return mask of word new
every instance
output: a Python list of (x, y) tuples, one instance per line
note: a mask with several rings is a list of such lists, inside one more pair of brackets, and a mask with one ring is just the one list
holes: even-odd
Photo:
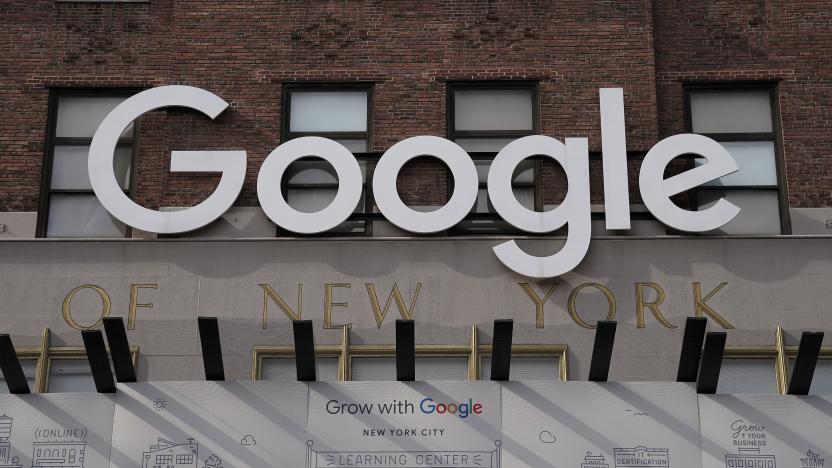
[[(513, 239), (492, 248), (499, 260), (510, 269), (525, 276), (540, 278), (556, 277), (574, 269), (584, 258), (590, 245), (591, 225), (588, 140), (584, 138), (567, 138), (564, 143), (542, 134), (520, 138), (506, 145), (494, 158), (487, 176), (488, 197), (496, 212), (511, 225), (530, 233), (551, 233), (568, 224), (568, 236), (560, 252), (547, 256), (535, 256), (523, 251)], [(125, 194), (113, 171), (114, 153), (120, 136), (140, 115), (160, 108), (176, 106), (193, 109), (215, 119), (229, 104), (208, 90), (178, 85), (153, 88), (134, 95), (113, 109), (97, 128), (89, 150), (88, 167), (90, 183), (98, 199), (111, 215), (134, 228), (157, 233), (178, 233), (196, 230), (218, 219), (238, 198), (246, 176), (247, 156), (246, 151), (172, 151), (171, 172), (220, 172), (221, 178), (215, 191), (197, 206), (173, 212), (161, 212), (140, 206)], [(373, 172), (372, 191), (379, 210), (392, 224), (413, 233), (433, 233), (450, 229), (469, 214), (477, 198), (479, 187), (477, 170), (470, 156), (457, 143), (435, 136), (412, 136), (393, 145), (382, 156)], [(362, 196), (363, 181), (358, 161), (346, 147), (330, 139), (310, 136), (286, 141), (270, 153), (261, 166), (256, 184), (259, 202), (266, 215), (278, 226), (301, 235), (328, 231), (345, 221), (354, 211)], [(650, 149), (643, 160), (638, 180), (643, 203), (658, 220), (674, 229), (690, 232), (711, 231), (731, 221), (741, 209), (723, 198), (704, 210), (690, 211), (676, 206), (670, 197), (738, 170), (737, 164), (722, 145), (702, 135), (682, 134), (665, 138)], [(600, 105), (606, 229), (627, 230), (631, 228), (627, 166), (623, 88), (600, 89)], [(433, 212), (418, 212), (403, 203), (396, 188), (397, 174), (408, 161), (419, 156), (433, 156), (448, 165), (455, 187), (447, 203)], [(309, 214), (290, 207), (281, 192), (281, 181), (290, 163), (305, 157), (319, 157), (333, 166), (340, 182), (336, 196), (326, 208)], [(561, 205), (543, 213), (524, 208), (512, 192), (512, 177), (517, 166), (531, 156), (546, 156), (564, 167), (569, 188)], [(703, 162), (692, 169), (664, 179), (665, 168), (675, 157), (688, 154), (697, 155)]]

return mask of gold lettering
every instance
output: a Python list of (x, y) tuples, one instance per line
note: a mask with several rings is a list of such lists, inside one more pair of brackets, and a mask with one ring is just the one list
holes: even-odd
[(351, 327), (353, 323), (341, 324), (332, 324), (332, 307), (348, 307), (348, 302), (333, 302), (333, 288), (351, 288), (351, 284), (347, 283), (326, 283), (325, 286), (324, 311), (324, 323), (323, 327), (326, 329), (335, 329), (345, 327)]
[(134, 330), (136, 325), (136, 316), (137, 308), (153, 308), (153, 303), (138, 303), (138, 295), (139, 289), (158, 289), (158, 284), (130, 284), (130, 297), (128, 317), (128, 321), (127, 326), (128, 330)]
[[(637, 328), (645, 328), (644, 308), (647, 307), (658, 321), (667, 328), (674, 329), (678, 327), (664, 317), (659, 307), (664, 301), (666, 297), (665, 292), (659, 284), (651, 282), (640, 283), (635, 283), (636, 305)], [(644, 301), (644, 287), (653, 289), (656, 293), (656, 299), (651, 302)]]
[(575, 322), (582, 327), (589, 329), (594, 329), (596, 326), (586, 322), (579, 315), (576, 309), (576, 298), (578, 293), (586, 287), (594, 287), (603, 293), (608, 302), (608, 312), (606, 320), (610, 320), (614, 319), (616, 312), (616, 301), (614, 296), (610, 290), (603, 285), (596, 283), (582, 283), (571, 292), (568, 301), (568, 313)]
[(735, 327), (706, 303), (710, 299), (725, 286), (729, 283), (723, 282), (703, 298), (701, 296), (701, 283), (695, 281), (693, 284), (694, 308), (694, 313), (696, 317), (702, 317), (703, 314), (710, 317), (725, 329), (734, 329)]
[(529, 283), (517, 283), (524, 291), (530, 299), (534, 302), (536, 310), (536, 328), (544, 328), (544, 304), (560, 284), (555, 281), (542, 298), (540, 298)]
[(261, 329), (267, 329), (268, 311), (269, 298), (279, 307), (290, 320), (300, 320), (302, 316), (302, 298), (303, 284), (298, 284), (297, 299), (297, 311), (294, 311), (282, 297), (268, 284), (264, 283), (258, 285), (264, 290), (264, 294)]
[(394, 300), (402, 318), (406, 320), (411, 320), (416, 304), (422, 283), (418, 283), (411, 302), (410, 309), (406, 306), (396, 283), (394, 283), (391, 293), (387, 300), (386, 304), (382, 310), (376, 294), (374, 283), (365, 283), (365, 284), (378, 328), (380, 329), (388, 311), (390, 304)]
[[(111, 308), (111, 299), (107, 292), (99, 286), (95, 285), (85, 284), (75, 288), (68, 293), (63, 302), (62, 309), (63, 318), (69, 326), (77, 330), (86, 330), (95, 329), (101, 326), (104, 318), (109, 316)], [(102, 301), (102, 311), (98, 320), (94, 323), (88, 326), (77, 323), (72, 316), (71, 309), (71, 302), (75, 295), (83, 289), (91, 289), (99, 295)]]

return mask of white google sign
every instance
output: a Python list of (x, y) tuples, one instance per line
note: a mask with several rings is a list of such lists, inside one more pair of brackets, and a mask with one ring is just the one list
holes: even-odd
[[(493, 247), (499, 260), (513, 271), (530, 277), (545, 278), (566, 274), (580, 263), (589, 248), (591, 227), (588, 144), (586, 138), (566, 138), (565, 144), (549, 136), (536, 135), (520, 138), (506, 145), (495, 157), (488, 174), (488, 196), (498, 215), (517, 228), (532, 233), (550, 233), (568, 224), (568, 236), (561, 251), (544, 257), (527, 254), (512, 240)], [(146, 112), (165, 107), (177, 106), (198, 110), (213, 119), (228, 107), (228, 103), (209, 91), (187, 86), (164, 86), (138, 93), (117, 106), (103, 121), (93, 137), (88, 160), (89, 177), (98, 199), (113, 216), (132, 227), (155, 233), (178, 233), (192, 231), (213, 222), (231, 207), (243, 187), (247, 162), (246, 151), (172, 151), (171, 172), (221, 172), (221, 179), (214, 193), (196, 206), (176, 212), (160, 212), (137, 205), (122, 190), (113, 171), (114, 151), (119, 137), (134, 120)], [(478, 182), (475, 165), (467, 153), (454, 142), (435, 136), (413, 136), (394, 145), (380, 158), (373, 175), (373, 194), (379, 210), (394, 225), (413, 233), (433, 233), (451, 228), (469, 213), (477, 198)], [(260, 170), (257, 185), (259, 201), (266, 215), (276, 224), (294, 233), (309, 234), (324, 232), (345, 221), (358, 205), (363, 184), (359, 165), (350, 151), (335, 141), (319, 137), (302, 137), (283, 143), (268, 155)], [(659, 141), (645, 156), (639, 175), (640, 194), (648, 210), (663, 223), (680, 231), (697, 232), (715, 229), (727, 223), (737, 215), (740, 208), (722, 198), (705, 210), (691, 211), (677, 207), (669, 197), (739, 170), (726, 148), (702, 135), (680, 134)], [(600, 89), (606, 229), (623, 230), (630, 229), (623, 95), (621, 88)], [(405, 163), (418, 156), (435, 156), (449, 167), (454, 179), (454, 191), (446, 205), (432, 212), (417, 212), (403, 203), (396, 189), (397, 174)], [(299, 212), (288, 205), (280, 190), (280, 182), (288, 166), (298, 159), (312, 156), (322, 158), (333, 166), (340, 182), (336, 197), (326, 208), (314, 213)], [(515, 167), (525, 159), (539, 154), (557, 161), (565, 170), (569, 189), (563, 202), (555, 209), (539, 213), (523, 207), (512, 193), (511, 182)], [(683, 154), (696, 154), (706, 163), (666, 179), (663, 175), (668, 162)]]

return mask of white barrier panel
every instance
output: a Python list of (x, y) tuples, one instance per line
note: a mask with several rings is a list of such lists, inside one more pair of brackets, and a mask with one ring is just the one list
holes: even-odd
[(832, 455), (832, 396), (727, 395), (699, 395), (702, 442), (703, 468), (823, 468)]
[(500, 386), (492, 382), (436, 382), (396, 382), (313, 383), (309, 385), (308, 454), (306, 468), (391, 467), (500, 468)]
[(114, 402), (113, 397), (90, 393), (58, 393), (42, 395), (0, 395), (0, 468), (39, 468), (43, 467), (66, 468), (107, 468), (109, 464)]
[(299, 383), (237, 381), (239, 382), (167, 382), (119, 384), (113, 426), (113, 449), (110, 467), (132, 467), (222, 468), (265, 467), (296, 468), (304, 466), (306, 445), (307, 385)]
[(688, 384), (639, 382), (617, 383), (528, 381), (506, 383), (502, 388), (503, 466), (514, 468), (526, 467), (537, 468), (553, 466), (579, 468), (701, 468), (696, 392)]

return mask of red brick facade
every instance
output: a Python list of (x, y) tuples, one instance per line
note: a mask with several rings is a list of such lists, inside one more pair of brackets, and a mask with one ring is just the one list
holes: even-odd
[[(264, 158), (281, 140), (282, 83), (312, 81), (361, 81), (374, 83), (372, 151), (382, 151), (401, 139), (417, 135), (446, 135), (446, 80), (538, 80), (541, 133), (556, 137), (589, 136), (591, 151), (600, 151), (598, 97), (599, 87), (624, 87), (626, 100), (628, 151), (646, 152), (660, 138), (685, 131), (682, 83), (707, 81), (777, 81), (789, 204), (798, 207), (832, 207), (832, 18), (829, 1), (655, 1), (466, 1), (378, 2), (374, 1), (262, 2), (151, 0), (147, 3), (62, 3), (55, 0), (5, 0), (0, 8), (0, 211), (38, 211), (50, 88), (149, 87), (168, 84), (185, 84), (205, 88), (232, 104), (213, 124), (202, 116), (180, 111), (157, 112), (140, 119), (134, 197), (143, 205), (150, 207), (192, 205), (211, 193), (217, 177), (170, 174), (168, 170), (171, 149), (245, 149), (249, 156), (248, 179), (237, 205), (257, 205), (255, 179)], [(441, 204), (448, 192), (442, 166), (425, 161), (405, 170), (398, 180), (406, 203)], [(554, 203), (563, 196), (562, 172), (550, 165), (543, 172), (543, 202)], [(602, 202), (600, 162), (592, 162), (593, 203)], [(636, 163), (631, 170), (631, 189), (636, 200)]]

